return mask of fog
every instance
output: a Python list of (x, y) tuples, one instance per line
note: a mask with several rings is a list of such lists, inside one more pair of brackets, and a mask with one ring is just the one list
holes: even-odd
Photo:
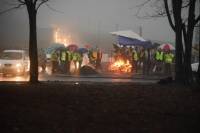
[[(38, 34), (38, 43), (39, 47), (46, 47), (53, 42), (53, 36), (50, 35), (56, 27), (60, 28), (65, 34), (73, 36), (71, 42), (82, 46), (86, 44), (89, 44), (100, 47), (105, 50), (112, 48), (113, 38), (109, 33), (118, 30), (132, 30), (137, 33), (139, 33), (139, 27), (142, 26), (142, 35), (145, 39), (150, 40), (156, 40), (166, 42), (174, 42), (174, 34), (171, 29), (168, 23), (167, 18), (153, 19), (138, 19), (135, 15), (137, 10), (136, 6), (142, 1), (140, 0), (51, 0), (48, 4), (52, 7), (50, 8), (44, 5), (39, 9), (37, 18)], [(28, 18), (25, 6), (24, 8), (19, 9), (5, 13), (0, 15), (0, 41), (1, 49), (3, 48), (28, 47), (28, 38), (29, 34), (28, 25)], [(1, 11), (8, 8), (8, 5), (0, 1), (0, 7)]]

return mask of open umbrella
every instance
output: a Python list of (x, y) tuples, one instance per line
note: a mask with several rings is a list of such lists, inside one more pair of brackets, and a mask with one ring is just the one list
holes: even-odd
[(115, 35), (125, 37), (131, 39), (136, 39), (140, 41), (146, 41), (146, 40), (136, 33), (130, 30), (126, 30), (128, 31), (121, 31), (111, 32), (112, 35)]
[(175, 47), (173, 45), (166, 43), (167, 44), (163, 44), (158, 47), (159, 48), (161, 48), (163, 50), (175, 50)]
[(47, 54), (51, 54), (51, 53), (60, 49), (65, 49), (65, 48), (64, 44), (55, 43), (53, 44), (49, 47), (45, 49), (45, 53)]
[(70, 51), (74, 51), (72, 52), (77, 51), (78, 47), (76, 44), (71, 44), (67, 46), (67, 49)]
[(80, 48), (77, 50), (78, 52), (83, 54), (88, 52), (88, 49), (84, 48)]

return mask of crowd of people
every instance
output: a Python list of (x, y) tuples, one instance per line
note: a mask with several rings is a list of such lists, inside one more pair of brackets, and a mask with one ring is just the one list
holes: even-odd
[(61, 72), (65, 74), (69, 74), (70, 72), (70, 68), (71, 62), (74, 63), (75, 70), (73, 71), (78, 71), (78, 69), (82, 64), (82, 56), (84, 56), (80, 53), (75, 51), (73, 52), (72, 52), (66, 49), (63, 49), (59, 50), (52, 52), (51, 56), (52, 68), (52, 73), (54, 73)]
[(148, 75), (154, 73), (162, 73), (167, 75), (171, 75), (172, 73), (172, 65), (174, 62), (174, 56), (173, 52), (169, 49), (154, 48), (146, 48), (146, 49), (142, 47), (128, 47), (124, 46), (120, 48), (115, 48), (115, 57), (114, 55), (115, 60), (121, 58), (126, 61), (130, 61), (132, 65), (132, 72), (136, 73), (141, 72), (143, 73), (141, 74)]
[(100, 69), (101, 68), (101, 64), (102, 52), (101, 53), (100, 49), (95, 49), (97, 50), (91, 49), (87, 51), (89, 52), (83, 53), (79, 51), (71, 51), (67, 49), (61, 49), (59, 50), (55, 50), (51, 55), (52, 73), (57, 73), (59, 72), (65, 74), (69, 74), (71, 73), (71, 69), (72, 65), (74, 68), (73, 72), (75, 73), (79, 72), (82, 66), (83, 60), (84, 55), (87, 55), (88, 61), (89, 59), (88, 64), (89, 64), (93, 65), (96, 69)]
[[(148, 75), (154, 73), (158, 73), (167, 75), (171, 75), (172, 73), (174, 60), (174, 56), (173, 52), (169, 49), (154, 48), (132, 47), (128, 47), (124, 46), (122, 47), (115, 47), (115, 52), (114, 56), (115, 60), (121, 59), (125, 61), (129, 61), (131, 64), (132, 68), (131, 72), (134, 73), (141, 73), (144, 75)], [(83, 53), (79, 51), (71, 51), (67, 49), (65, 49), (55, 50), (51, 55), (52, 73), (56, 73), (60, 72), (64, 74), (70, 74), (72, 65), (73, 65), (73, 72), (79, 72), (83, 64), (84, 57), (87, 56), (88, 61), (87, 64), (90, 64), (97, 70), (101, 69), (102, 51), (98, 48), (94, 49), (89, 49), (87, 52)]]

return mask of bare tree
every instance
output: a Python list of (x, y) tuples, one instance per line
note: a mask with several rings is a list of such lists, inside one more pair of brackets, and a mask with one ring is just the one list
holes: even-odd
[(37, 41), (37, 23), (36, 19), (38, 10), (42, 5), (47, 3), (50, 0), (10, 0), (9, 2), (10, 8), (1, 12), (0, 13), (0, 14), (3, 13), (7, 12), (11, 10), (20, 8), (25, 6), (27, 10), (29, 19), (29, 48), (30, 66), (30, 80), (29, 78), (30, 83), (37, 83), (38, 81), (38, 62)]
[(141, 8), (150, 3), (152, 4), (150, 4), (154, 11), (152, 14), (144, 14), (146, 15), (141, 18), (163, 17), (167, 17), (169, 22), (169, 24), (175, 33), (176, 38), (175, 43), (176, 41), (176, 56), (175, 63), (176, 61), (175, 68), (175, 78), (177, 82), (191, 83), (193, 79), (192, 74), (191, 65), (192, 45), (194, 28), (200, 20), (200, 13), (195, 14), (195, 10), (197, 9), (197, 0), (146, 0), (145, 2), (140, 5), (139, 6), (139, 10), (136, 15), (140, 17), (142, 17), (139, 15)]

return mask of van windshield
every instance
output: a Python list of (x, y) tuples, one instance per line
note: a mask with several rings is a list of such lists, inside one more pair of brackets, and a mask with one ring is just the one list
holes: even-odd
[(3, 52), (0, 58), (2, 59), (9, 60), (17, 60), (22, 58), (22, 53), (18, 52)]

